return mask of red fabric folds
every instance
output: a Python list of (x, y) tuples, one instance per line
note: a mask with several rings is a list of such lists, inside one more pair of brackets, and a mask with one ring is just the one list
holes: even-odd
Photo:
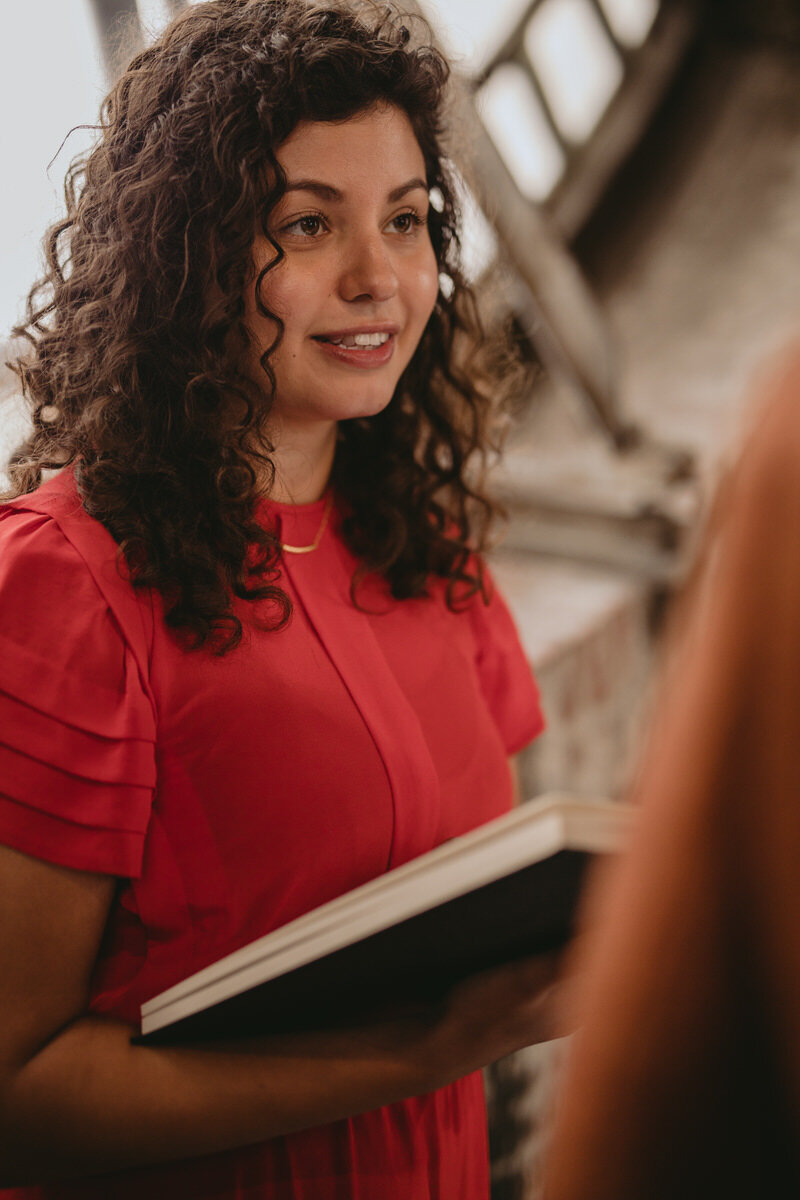
[(152, 708), (139, 682), (139, 669), (104, 598), (74, 548), (49, 516), (7, 508), (0, 510), (0, 730), (0, 834), (23, 850), (76, 869), (138, 875), (155, 782), (155, 723)]
[(524, 660), (520, 652), (519, 636), (510, 613), (488, 570), (486, 576), (490, 597), (490, 604), (472, 603), (469, 609), (477, 647), (476, 666), (487, 705), (502, 736), (505, 750), (509, 756), (516, 754), (544, 730), (544, 718), (539, 704), (520, 703), (521, 696), (533, 683), (529, 671), (526, 678), (521, 676), (520, 665)]

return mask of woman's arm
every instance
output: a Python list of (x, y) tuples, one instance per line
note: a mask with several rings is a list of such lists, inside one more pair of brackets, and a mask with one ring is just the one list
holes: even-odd
[(297, 1035), (210, 1049), (170, 1049), (131, 1045), (131, 1029), (119, 1021), (84, 1015), (91, 975), (114, 890), (113, 879), (57, 867), (0, 847), (0, 1068), (0, 1186), (97, 1173), (221, 1151), (337, 1119), (434, 1089), (520, 1046), (552, 1035), (550, 1001), (543, 989), (554, 979), (551, 959), (536, 960), (475, 979), (458, 989), (441, 1012), (424, 1017), (386, 1022), (356, 1031)]
[(512, 804), (515, 808), (522, 802), (521, 785), (521, 775), (519, 757), (520, 756), (516, 755), (509, 758), (509, 767), (512, 783)]

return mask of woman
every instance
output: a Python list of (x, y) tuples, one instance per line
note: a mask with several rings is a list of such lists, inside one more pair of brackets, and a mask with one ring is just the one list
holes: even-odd
[[(131, 1045), (141, 1002), (204, 965), (356, 885), (505, 810), (513, 801), (508, 759), (540, 731), (537, 695), (508, 614), (477, 555), (490, 509), (472, 462), (488, 448), (494, 393), (503, 392), (458, 268), (457, 215), (440, 139), (446, 64), (386, 10), (283, 0), (215, 0), (191, 8), (133, 62), (106, 100), (99, 143), (67, 187), (68, 217), (49, 236), (47, 277), (29, 301), (30, 358), (18, 367), (34, 413), (34, 435), (12, 463), (13, 499), (1, 511), (0, 905), (6, 915), (0, 949), (1, 1129), (4, 1196), (485, 1198), (488, 1171), (480, 1066), (550, 1032), (546, 960), (499, 971), (462, 987), (436, 1012), (379, 1020), (367, 1029), (173, 1051)], [(62, 468), (41, 487), (42, 469)]]

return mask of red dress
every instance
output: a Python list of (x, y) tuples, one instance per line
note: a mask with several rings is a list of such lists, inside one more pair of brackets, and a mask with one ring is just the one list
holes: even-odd
[[(247, 624), (243, 645), (222, 658), (180, 649), (160, 619), (158, 599), (127, 584), (116, 569), (116, 546), (107, 531), (81, 509), (71, 474), (66, 473), (0, 510), (0, 841), (41, 859), (122, 878), (92, 985), (91, 1009), (136, 1023), (141, 1002), (230, 951), (389, 869), (507, 810), (512, 799), (507, 760), (543, 727), (536, 689), (506, 606), (495, 590), (489, 606), (475, 598), (460, 614), (448, 611), (439, 581), (426, 597), (396, 603), (380, 579), (366, 584), (355, 608), (349, 594), (355, 562), (338, 536), (335, 516), (314, 553), (287, 557), (281, 579), (295, 606), (288, 628), (264, 633)], [(171, 1200), (234, 1197), (282, 1200), (486, 1200), (488, 1162), (482, 1077), (477, 1073), (425, 1096), (246, 1149), (68, 1185), (0, 1192), (0, 1197)], [(288, 545), (313, 542), (324, 511), (321, 502), (302, 506), (269, 505), (269, 516)]]

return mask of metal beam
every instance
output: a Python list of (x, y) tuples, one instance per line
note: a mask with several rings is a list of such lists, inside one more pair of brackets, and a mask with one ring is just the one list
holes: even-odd
[(135, 0), (89, 0), (96, 23), (107, 77), (111, 82), (115, 79), (125, 62), (144, 46), (144, 36), (142, 26)]

